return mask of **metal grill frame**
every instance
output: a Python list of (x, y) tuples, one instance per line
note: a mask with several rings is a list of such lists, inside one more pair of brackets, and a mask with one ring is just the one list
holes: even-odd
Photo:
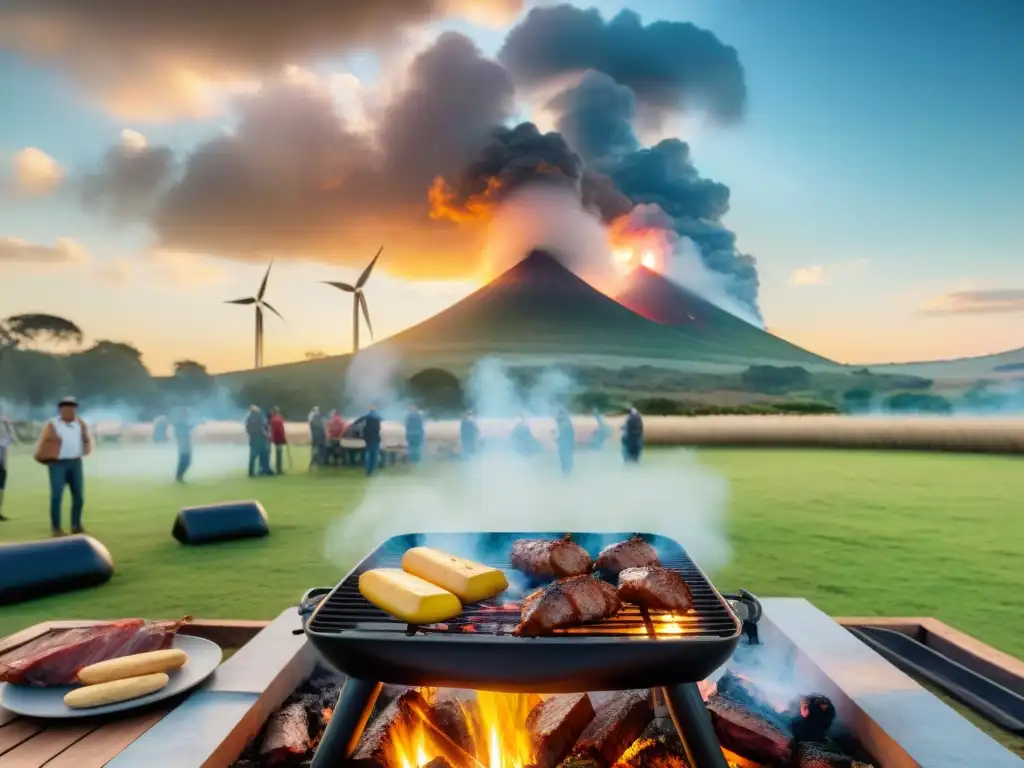
[[(466, 549), (453, 545), (489, 536), (508, 543), (521, 538), (562, 538), (560, 532), (497, 532), (489, 533), (408, 534), (388, 539), (355, 566), (319, 604), (304, 627), (309, 641), (331, 664), (352, 677), (394, 684), (514, 692), (559, 693), (599, 690), (626, 690), (696, 682), (707, 677), (733, 654), (741, 633), (741, 623), (723, 597), (677, 541), (659, 535), (624, 533), (577, 533), (572, 537), (594, 555), (601, 546), (639, 535), (654, 545), (668, 567), (679, 565), (696, 598), (709, 603), (697, 617), (728, 623), (713, 634), (663, 635), (653, 638), (643, 634), (601, 634), (615, 619), (569, 633), (530, 638), (501, 634), (414, 628), (384, 614), (359, 595), (356, 585), (361, 572), (376, 567), (392, 567), (395, 554), (427, 541), (441, 549), (443, 537), (453, 537), (452, 554), (463, 554)], [(376, 621), (339, 621), (329, 615), (354, 596), (360, 599), (359, 613)], [(512, 571), (507, 562), (502, 568)]]

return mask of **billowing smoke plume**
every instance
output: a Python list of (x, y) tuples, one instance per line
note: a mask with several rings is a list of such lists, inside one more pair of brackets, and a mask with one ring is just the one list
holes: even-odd
[[(346, 567), (369, 548), (397, 534), (481, 531), (608, 532), (637, 531), (657, 533), (678, 539), (701, 566), (714, 570), (726, 565), (732, 555), (724, 525), (729, 493), (727, 480), (699, 463), (694, 455), (673, 452), (668, 462), (653, 458), (627, 470), (615, 448), (578, 454), (572, 475), (562, 476), (551, 446), (552, 416), (574, 384), (559, 371), (544, 371), (526, 393), (517, 386), (499, 360), (482, 361), (470, 376), (467, 393), (474, 408), (484, 416), (479, 420), (485, 441), (483, 452), (472, 460), (454, 466), (455, 472), (424, 472), (405, 477), (382, 476), (372, 482), (361, 505), (333, 524), (326, 541), (326, 557)], [(533, 435), (545, 445), (545, 452), (528, 458), (502, 449), (516, 418), (497, 418), (526, 412), (534, 414), (529, 423)], [(455, 553), (487, 560), (487, 553), (478, 549)], [(575, 421), (577, 436), (592, 426), (587, 419)]]

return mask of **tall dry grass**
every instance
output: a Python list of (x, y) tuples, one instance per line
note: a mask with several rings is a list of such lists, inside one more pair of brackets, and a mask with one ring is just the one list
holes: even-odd
[[(1024, 418), (785, 416), (764, 416), (648, 417), (644, 419), (646, 444), (652, 446), (813, 447), (860, 449), (891, 449), (997, 453), (1024, 453)], [(245, 443), (246, 437), (241, 424), (217, 422), (201, 425), (193, 434), (196, 443)], [(147, 442), (152, 440), (152, 425), (101, 425), (96, 428), (101, 435), (120, 435), (120, 442)], [(427, 440), (431, 445), (458, 444), (458, 421), (440, 421), (427, 423)], [(498, 440), (507, 437), (514, 423), (510, 420), (481, 420), (480, 427), (485, 439)], [(305, 423), (288, 423), (288, 440), (294, 445), (309, 444), (309, 432)], [(532, 432), (540, 441), (551, 442), (553, 421), (535, 418), (531, 423)], [(577, 440), (584, 443), (596, 427), (593, 418), (579, 416), (575, 421)], [(403, 431), (400, 424), (387, 422), (384, 426), (384, 444), (402, 443)], [(608, 418), (609, 444), (618, 440), (621, 418)]]

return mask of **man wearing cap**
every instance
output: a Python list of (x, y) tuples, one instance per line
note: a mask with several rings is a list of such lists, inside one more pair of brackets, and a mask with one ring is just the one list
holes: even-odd
[(50, 502), (51, 529), (54, 536), (64, 536), (61, 524), (61, 510), (65, 486), (69, 487), (72, 499), (71, 514), (72, 534), (84, 533), (81, 520), (84, 503), (84, 480), (82, 459), (91, 453), (92, 441), (86, 425), (77, 415), (77, 400), (72, 397), (65, 397), (59, 403), (59, 416), (47, 422), (40, 436), (35, 453), (35, 460), (48, 466), (51, 493)]

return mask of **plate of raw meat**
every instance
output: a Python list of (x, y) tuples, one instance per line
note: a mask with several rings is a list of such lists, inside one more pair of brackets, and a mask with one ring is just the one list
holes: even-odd
[[(52, 632), (0, 656), (0, 706), (22, 716), (46, 718), (71, 718), (88, 717), (133, 709), (181, 694), (199, 685), (215, 671), (222, 659), (222, 650), (218, 645), (202, 638), (177, 634), (177, 630), (188, 620), (158, 622), (125, 620), (117, 622)], [(129, 667), (154, 657), (177, 657), (177, 662), (158, 664), (162, 671), (124, 679), (114, 674), (107, 676), (111, 682), (82, 686), (78, 673), (85, 668), (92, 670), (112, 666), (107, 662)], [(79, 693), (91, 690), (93, 701), (84, 704), (71, 699), (75, 706), (68, 706), (64, 698), (73, 690)]]

